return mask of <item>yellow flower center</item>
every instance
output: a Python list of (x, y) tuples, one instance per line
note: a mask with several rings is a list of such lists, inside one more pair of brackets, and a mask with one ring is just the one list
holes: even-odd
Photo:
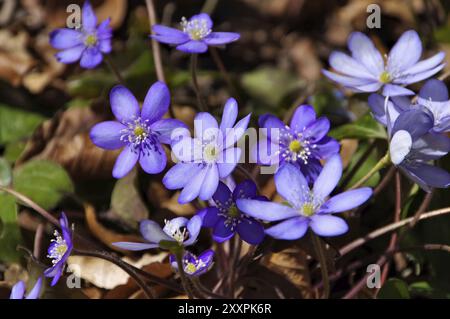
[(86, 46), (92, 46), (96, 44), (97, 43), (97, 39), (96, 35), (91, 34), (86, 37), (85, 42)]
[(192, 263), (187, 263), (185, 267), (185, 272), (189, 274), (194, 274), (197, 269), (196, 265)]
[(380, 76), (379, 78), (380, 82), (385, 83), (385, 84), (391, 82), (391, 78), (390, 74), (386, 71), (383, 71)]
[(312, 216), (315, 212), (314, 205), (311, 203), (304, 203), (302, 207), (302, 211), (304, 216), (308, 217)]
[(240, 215), (240, 213), (236, 206), (233, 205), (233, 206), (229, 208), (228, 213), (229, 216), (234, 218), (238, 218)]
[(289, 145), (289, 149), (291, 152), (298, 153), (300, 150), (301, 152), (302, 146), (301, 142), (297, 140), (292, 140), (294, 141), (291, 141)]
[(67, 250), (67, 245), (63, 244), (62, 244), (58, 246), (55, 250), (58, 255), (63, 256)]
[(140, 126), (136, 126), (133, 131), (135, 136), (138, 137), (142, 137), (146, 132), (144, 128)]
[(215, 145), (209, 144), (210, 145), (206, 145), (204, 149), (204, 160), (208, 161), (214, 161), (217, 157), (219, 152), (217, 147)]

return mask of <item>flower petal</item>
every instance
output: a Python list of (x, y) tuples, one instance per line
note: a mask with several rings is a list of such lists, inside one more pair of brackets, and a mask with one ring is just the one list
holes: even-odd
[(236, 201), (237, 199), (244, 198), (253, 198), (257, 196), (257, 187), (255, 183), (251, 180), (247, 179), (240, 183), (239, 183), (233, 191), (233, 200)]
[(25, 292), (26, 286), (25, 288), (25, 284), (22, 280), (18, 282), (12, 287), (12, 288), (10, 296), (10, 299), (23, 299)]
[(185, 33), (177, 29), (161, 25), (152, 25), (152, 31), (156, 34), (149, 36), (152, 38), (158, 41), (158, 42), (175, 45), (178, 45), (186, 42), (189, 41), (189, 36)]
[(364, 34), (360, 32), (353, 32), (350, 36), (348, 40), (348, 46), (351, 52), (354, 59), (366, 67), (371, 74), (379, 74), (383, 71), (384, 67), (384, 63), (383, 58), (379, 51), (375, 47), (372, 41)]
[(191, 218), (187, 224), (187, 229), (189, 233), (189, 239), (184, 242), (184, 246), (192, 245), (197, 239), (202, 226), (202, 219), (200, 216), (196, 215)]
[(218, 168), (216, 164), (209, 165), (209, 166), (199, 194), (199, 198), (203, 200), (208, 200), (212, 198), (217, 189), (219, 181), (219, 173)]
[(394, 135), (397, 131), (404, 130), (408, 132), (411, 136), (413, 141), (422, 136), (430, 130), (433, 126), (434, 122), (432, 117), (429, 113), (419, 109), (409, 109), (411, 110), (404, 111), (399, 115), (394, 124), (391, 134)]
[(294, 207), (299, 208), (306, 199), (310, 192), (307, 181), (303, 175), (297, 167), (293, 165), (289, 164), (285, 164), (279, 169), (274, 178), (276, 187), (278, 193)]
[(197, 173), (197, 174), (192, 177), (184, 187), (179, 196), (178, 201), (181, 204), (185, 204), (191, 201), (197, 197), (199, 196), (206, 174), (208, 170), (207, 168), (201, 168)]
[(231, 205), (233, 202), (232, 193), (229, 188), (226, 184), (220, 181), (218, 185), (217, 189), (213, 196), (214, 203), (221, 209), (228, 209)]
[(142, 220), (140, 223), (140, 230), (141, 234), (144, 238), (144, 239), (153, 244), (158, 244), (161, 240), (168, 241), (173, 241), (173, 237), (172, 239), (166, 232), (165, 233), (159, 224), (151, 220)]
[(182, 188), (198, 173), (200, 169), (199, 165), (190, 163), (178, 163), (174, 166), (167, 172), (162, 181), (165, 187), (172, 190), (174, 189), (178, 189)]
[(140, 112), (139, 103), (131, 92), (125, 87), (121, 85), (117, 85), (111, 90), (110, 95), (110, 99), (111, 107), (112, 111), (115, 116), (121, 123), (126, 124), (132, 121), (139, 116)]
[(404, 32), (394, 45), (389, 53), (387, 63), (387, 68), (389, 72), (400, 72), (412, 66), (418, 62), (422, 54), (422, 44), (417, 32), (413, 30), (408, 31)]
[(82, 21), (83, 29), (90, 31), (94, 29), (95, 29), (97, 23), (97, 19), (90, 3), (88, 0), (86, 0), (84, 3), (82, 10)]
[(301, 217), (294, 217), (280, 223), (265, 230), (266, 234), (278, 239), (287, 240), (296, 240), (304, 236), (308, 228), (308, 219)]
[(264, 228), (260, 223), (253, 219), (242, 218), (240, 223), (237, 225), (236, 229), (241, 239), (248, 243), (252, 245), (257, 245), (261, 243), (264, 238), (265, 233)]
[(337, 217), (327, 214), (315, 214), (311, 218), (310, 226), (315, 233), (320, 236), (326, 236), (326, 237), (342, 235), (348, 231), (348, 226), (346, 222), (341, 218)]
[(320, 209), (320, 212), (329, 213), (337, 213), (344, 212), (359, 206), (368, 200), (371, 196), (373, 192), (371, 188), (368, 187), (358, 188), (359, 189), (350, 190), (332, 197), (323, 204)]
[(383, 95), (386, 96), (396, 96), (409, 95), (413, 95), (416, 94), (412, 91), (408, 89), (398, 85), (389, 84), (385, 84), (383, 88)]
[(226, 134), (224, 142), (224, 148), (227, 148), (233, 146), (244, 134), (248, 126), (249, 121), (252, 114), (248, 114), (248, 115), (239, 121), (238, 122), (233, 128), (227, 128), (226, 130)]
[(283, 204), (265, 201), (249, 199), (238, 199), (236, 202), (238, 208), (243, 212), (255, 218), (260, 219), (266, 221), (276, 221), (293, 217), (298, 216), (299, 212), (293, 208)]
[(292, 129), (298, 132), (302, 132), (305, 128), (313, 123), (316, 119), (316, 114), (314, 108), (310, 105), (299, 105), (301, 106), (297, 107), (291, 120), (290, 125), (291, 129)]
[(228, 148), (220, 154), (219, 160), (218, 160), (217, 164), (219, 171), (219, 177), (221, 178), (225, 178), (230, 175), (235, 168), (239, 161), (241, 154), (241, 149), (239, 148)]
[(56, 59), (61, 63), (67, 64), (72, 63), (80, 59), (80, 58), (82, 54), (85, 49), (84, 45), (78, 45), (59, 52), (55, 54)]
[(321, 140), (328, 132), (330, 128), (330, 124), (329, 120), (325, 117), (321, 117), (307, 127), (304, 131), (303, 136), (313, 142), (315, 142)]
[(411, 163), (402, 164), (400, 167), (403, 172), (423, 189), (428, 192), (430, 192), (432, 188), (448, 188), (450, 185), (450, 174), (445, 170), (441, 168), (427, 164), (418, 162)]
[(196, 115), (196, 116), (194, 120), (194, 125), (195, 135), (196, 137), (201, 139), (202, 140), (209, 139), (210, 135), (215, 135), (217, 138), (218, 124), (215, 118), (210, 114), (206, 112), (201, 112)]
[(50, 43), (54, 48), (59, 49), (68, 49), (78, 45), (83, 44), (81, 32), (77, 30), (65, 28), (57, 29), (51, 32), (49, 36), (50, 38)]
[(122, 130), (127, 128), (122, 124), (115, 121), (106, 121), (97, 124), (91, 129), (90, 134), (90, 138), (95, 145), (99, 147), (104, 149), (111, 150), (117, 149), (125, 146), (125, 142), (120, 139), (122, 134)]
[(206, 52), (208, 48), (207, 44), (201, 41), (191, 40), (183, 44), (177, 45), (176, 49), (187, 53), (197, 54), (195, 53), (202, 53)]
[(235, 233), (228, 224), (225, 223), (226, 219), (224, 217), (220, 217), (214, 228), (213, 233), (213, 239), (217, 242), (221, 243), (228, 240), (232, 237), (233, 237)]
[(341, 75), (336, 73), (325, 70), (322, 70), (322, 73), (331, 80), (346, 87), (352, 87), (363, 86), (369, 84), (378, 83), (378, 81), (371, 80), (369, 79), (359, 78)]
[(149, 249), (156, 248), (158, 247), (158, 244), (143, 243), (127, 242), (115, 242), (111, 244), (113, 245), (124, 250), (137, 251), (145, 250)]
[(212, 29), (213, 25), (213, 23), (210, 17), (207, 13), (202, 13), (194, 15), (188, 20), (191, 21), (198, 20), (200, 24), (205, 24), (205, 27), (208, 29)]
[(314, 153), (318, 158), (323, 159), (327, 159), (332, 156), (338, 153), (339, 153), (340, 147), (340, 146), (339, 142), (330, 137), (326, 136), (326, 137), (322, 138), (319, 142), (315, 144), (316, 146), (314, 149)]
[(408, 131), (404, 130), (398, 130), (393, 136), (389, 145), (389, 151), (391, 160), (394, 165), (400, 164), (411, 151), (412, 143), (412, 138)]
[(207, 207), (199, 212), (198, 215), (202, 217), (202, 226), (210, 228), (214, 227), (217, 223), (219, 219), (219, 211), (217, 207)]
[(102, 56), (102, 52), (101, 54), (100, 50), (95, 47), (91, 47), (86, 49), (83, 53), (81, 57), (80, 64), (80, 66), (87, 69), (91, 69), (94, 68), (101, 63), (103, 57)]
[(377, 73), (370, 73), (368, 69), (364, 65), (357, 61), (353, 58), (344, 53), (335, 51), (330, 54), (329, 61), (330, 64), (333, 69), (345, 75), (358, 78), (367, 79), (377, 80)]
[(166, 166), (167, 160), (165, 151), (160, 143), (156, 143), (154, 146), (156, 149), (142, 151), (139, 158), (139, 162), (144, 171), (149, 174), (157, 174), (163, 171)]
[(325, 164), (321, 172), (314, 183), (313, 190), (314, 196), (318, 199), (324, 200), (327, 196), (331, 193), (338, 183), (341, 177), (342, 173), (342, 162), (338, 153), (329, 159)]
[(42, 277), (39, 277), (32, 289), (28, 294), (27, 293), (26, 299), (37, 299), (39, 296), (42, 285)]
[(394, 83), (402, 84), (406, 85), (418, 82), (428, 78), (434, 75), (444, 68), (446, 64), (440, 64), (434, 68), (420, 73), (412, 74), (408, 74), (395, 79)]
[(444, 52), (440, 52), (427, 59), (421, 61), (413, 65), (404, 71), (403, 73), (408, 74), (415, 74), (424, 72), (428, 70), (433, 69), (439, 65), (445, 58), (445, 54)]
[(135, 150), (134, 150), (132, 146), (128, 145), (122, 151), (119, 155), (115, 163), (112, 174), (114, 178), (118, 179), (123, 177), (127, 175), (133, 168), (137, 162), (139, 158), (139, 152)]
[(233, 98), (229, 98), (225, 103), (222, 117), (220, 126), (220, 130), (222, 131), (223, 136), (226, 136), (226, 129), (228, 128), (232, 128), (234, 125), (236, 121), (238, 114), (238, 108), (237, 101)]
[(202, 40), (208, 45), (214, 46), (217, 45), (222, 45), (230, 43), (236, 41), (240, 38), (240, 34), (231, 32), (212, 32)]
[(425, 100), (430, 100), (434, 102), (441, 102), (448, 101), (449, 99), (449, 95), (448, 90), (444, 82), (437, 79), (429, 79), (431, 80), (427, 80), (420, 90), (419, 95), (419, 97)]
[(166, 144), (170, 144), (175, 141), (179, 138), (184, 135), (184, 134), (188, 128), (184, 123), (179, 120), (173, 119), (163, 119), (153, 123), (150, 128), (154, 132), (158, 133), (158, 140), (162, 143)]
[(161, 119), (168, 110), (170, 102), (170, 94), (167, 86), (165, 83), (158, 81), (153, 84), (148, 91), (144, 100), (142, 109), (141, 113), (141, 117), (145, 120), (147, 120), (151, 123)]

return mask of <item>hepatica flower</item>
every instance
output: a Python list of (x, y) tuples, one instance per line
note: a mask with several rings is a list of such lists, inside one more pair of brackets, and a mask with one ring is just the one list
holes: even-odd
[(371, 95), (369, 98), (369, 105), (375, 115), (375, 118), (387, 127), (389, 139), (389, 152), (391, 161), (410, 179), (417, 184), (424, 190), (428, 192), (433, 188), (445, 188), (450, 186), (450, 174), (446, 171), (438, 167), (431, 165), (430, 162), (446, 155), (450, 150), (450, 138), (443, 134), (433, 131), (434, 123), (433, 114), (426, 108), (421, 105), (410, 105), (408, 100), (403, 98), (393, 98), (392, 101), (377, 95)]
[(176, 49), (188, 53), (202, 53), (206, 52), (209, 46), (221, 46), (238, 40), (240, 36), (238, 33), (226, 32), (212, 32), (213, 23), (209, 15), (204, 13), (192, 16), (188, 21), (186, 18), (182, 18), (181, 25), (182, 30), (168, 27), (161, 25), (153, 25), (152, 29), (155, 34), (150, 36), (159, 42), (177, 46)]
[(22, 281), (17, 282), (13, 287), (10, 295), (10, 299), (38, 299), (39, 295), (42, 285), (42, 277), (39, 277), (35, 284), (29, 293), (25, 297), (25, 292), (26, 288), (25, 283)]
[(223, 242), (231, 238), (238, 232), (240, 238), (250, 244), (255, 245), (259, 244), (264, 239), (264, 229), (260, 222), (240, 211), (236, 205), (236, 201), (243, 198), (252, 199), (267, 200), (265, 197), (257, 195), (257, 189), (255, 183), (249, 180), (245, 181), (237, 185), (232, 192), (224, 183), (220, 182), (216, 192), (213, 196), (213, 200), (216, 206), (205, 208), (198, 214), (203, 217), (203, 226), (213, 228), (213, 238), (218, 242)]
[(220, 126), (220, 128), (215, 118), (210, 114), (205, 112), (198, 113), (194, 121), (194, 125), (195, 137), (185, 136), (178, 141), (172, 144), (172, 152), (179, 162), (169, 170), (163, 179), (163, 183), (167, 189), (183, 189), (178, 199), (179, 202), (183, 204), (191, 201), (197, 197), (203, 200), (209, 200), (216, 191), (219, 184), (219, 179), (225, 178), (231, 174), (237, 164), (241, 154), (241, 149), (233, 146), (246, 131), (250, 117), (250, 114), (239, 121), (235, 124), (238, 113), (237, 103), (232, 97), (226, 102)]
[(44, 276), (52, 278), (51, 286), (53, 286), (57, 283), (64, 270), (65, 264), (73, 249), (72, 236), (68, 220), (64, 212), (60, 219), (61, 235), (56, 229), (54, 233), (55, 238), (52, 241), (48, 249), (48, 253), (47, 257), (52, 259), (52, 266), (44, 271)]
[(140, 231), (143, 237), (148, 243), (122, 242), (116, 242), (112, 244), (126, 250), (139, 251), (158, 247), (165, 249), (175, 246), (188, 246), (193, 244), (197, 240), (202, 224), (201, 216), (194, 216), (189, 220), (183, 217), (178, 217), (171, 220), (166, 220), (164, 228), (161, 228), (159, 224), (150, 220), (143, 220), (140, 224)]
[(322, 167), (320, 160), (326, 159), (339, 152), (339, 143), (335, 140), (327, 136), (330, 127), (330, 123), (328, 119), (324, 117), (317, 118), (313, 107), (309, 105), (301, 105), (296, 109), (289, 126), (285, 125), (282, 121), (272, 115), (264, 115), (259, 118), (259, 127), (267, 129), (267, 138), (259, 140), (258, 147), (254, 149), (254, 156), (261, 165), (277, 165), (281, 166), (287, 163), (297, 166), (302, 172), (309, 183), (312, 183), (320, 172)]
[(121, 178), (128, 174), (138, 161), (144, 171), (150, 174), (158, 174), (165, 168), (167, 160), (162, 144), (169, 144), (176, 128), (187, 128), (180, 120), (170, 119), (161, 119), (167, 111), (170, 103), (170, 96), (167, 86), (161, 82), (155, 82), (150, 88), (144, 100), (141, 111), (138, 102), (131, 92), (126, 88), (120, 85), (113, 88), (110, 94), (111, 109), (117, 120), (101, 122), (91, 129), (90, 137), (94, 144), (104, 149), (111, 150), (123, 148), (113, 168), (113, 177)]
[(80, 66), (87, 69), (91, 69), (102, 63), (103, 55), (111, 52), (111, 46), (112, 30), (109, 25), (110, 19), (105, 20), (97, 26), (97, 19), (90, 3), (86, 1), (82, 9), (82, 25), (80, 29), (75, 29), (63, 28), (55, 30), (50, 33), (50, 43), (54, 48), (62, 50), (55, 55), (58, 61), (65, 64), (73, 63), (80, 60)]
[(346, 54), (341, 52), (334, 52), (330, 55), (329, 62), (332, 68), (339, 73), (330, 72), (323, 69), (323, 73), (330, 79), (344, 86), (357, 92), (375, 92), (383, 87), (383, 96), (411, 95), (415, 93), (403, 86), (423, 80), (432, 76), (441, 70), (444, 66), (443, 62), (445, 54), (441, 52), (425, 60), (419, 61), (422, 54), (422, 44), (418, 35), (414, 30), (409, 30), (402, 34), (387, 56), (385, 61), (382, 55), (375, 47), (372, 41), (365, 35), (359, 32), (353, 32), (350, 36), (348, 42), (348, 46), (351, 52), (352, 56)]
[(424, 85), (421, 89), (418, 96), (417, 104), (427, 109), (432, 113), (434, 121), (433, 127), (432, 131), (440, 133), (441, 132), (450, 132), (450, 102), (449, 97), (448, 90), (446, 86), (442, 81), (435, 79), (429, 79)]
[[(184, 254), (182, 259), (183, 269), (185, 273), (189, 276), (197, 277), (207, 272), (213, 265), (214, 251), (209, 249), (199, 255), (198, 257), (191, 253), (187, 251)], [(171, 254), (169, 257), (169, 261), (172, 267), (178, 272), (178, 266), (177, 261), (175, 255)]]
[(336, 236), (347, 232), (348, 226), (343, 219), (332, 215), (352, 209), (367, 201), (372, 194), (372, 190), (366, 187), (352, 190), (327, 198), (336, 186), (342, 174), (342, 163), (339, 155), (334, 155), (328, 160), (314, 183), (313, 188), (309, 188), (307, 180), (298, 168), (291, 164), (287, 164), (281, 167), (275, 177), (276, 191), (288, 202), (284, 204), (250, 199), (237, 199), (237, 205), (240, 210), (253, 217), (270, 222), (282, 221), (276, 225), (265, 230), (267, 234), (277, 239), (294, 240), (303, 237), (309, 226), (315, 234), (322, 236)]

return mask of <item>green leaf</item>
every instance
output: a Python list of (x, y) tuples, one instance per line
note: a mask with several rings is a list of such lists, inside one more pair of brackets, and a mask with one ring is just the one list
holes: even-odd
[(0, 157), (0, 186), (7, 186), (11, 183), (12, 177), (11, 167), (10, 166), (6, 159), (2, 157)]
[(346, 124), (338, 127), (330, 131), (329, 134), (332, 137), (339, 140), (346, 138), (368, 139), (371, 138), (382, 139), (386, 139), (387, 137), (384, 127), (375, 120), (374, 120), (370, 114), (366, 114), (356, 121), (350, 124)]
[(58, 164), (50, 161), (42, 160), (33, 160), (14, 170), (13, 175), (13, 181), (14, 189), (30, 198), (45, 209), (49, 209), (55, 206), (62, 198), (65, 194), (73, 192), (74, 188), (71, 178), (65, 170)]
[(394, 278), (390, 278), (386, 282), (381, 288), (378, 294), (377, 298), (380, 299), (410, 299), (410, 294), (408, 289), (408, 285), (402, 280)]
[(449, 26), (445, 26), (438, 29), (434, 32), (434, 35), (437, 41), (437, 42), (444, 43), (450, 43), (450, 28)]
[(119, 218), (132, 227), (137, 227), (139, 221), (148, 218), (149, 214), (148, 210), (143, 201), (139, 193), (137, 185), (137, 178), (136, 169), (135, 169), (123, 178), (117, 181), (112, 193), (111, 200), (111, 207), (114, 213), (118, 215)]
[(40, 125), (45, 119), (44, 117), (38, 114), (21, 110), (0, 103), (0, 145), (5, 144), (9, 142), (17, 141), (23, 138), (31, 135), (38, 125)]
[(10, 195), (4, 193), (0, 193), (0, 260), (4, 262), (10, 263), (19, 261), (20, 255), (19, 251), (17, 251), (17, 247), (21, 242), (21, 234), (17, 219), (17, 206), (15, 200), (15, 198)]
[(244, 74), (242, 78), (242, 85), (249, 94), (263, 103), (273, 108), (277, 106), (287, 94), (300, 87), (302, 82), (298, 80), (298, 77), (293, 74), (280, 70), (280, 69), (264, 66), (248, 73)]
[(5, 146), (5, 150), (3, 155), (6, 160), (11, 164), (15, 162), (20, 156), (24, 150), (26, 146), (26, 142), (24, 141), (16, 141), (14, 142), (9, 143)]
[[(354, 185), (358, 181), (364, 177), (376, 164), (379, 160), (380, 156), (377, 151), (378, 150), (373, 150), (370, 155), (362, 164), (356, 171), (350, 179), (347, 185)], [(370, 145), (367, 143), (361, 142), (358, 147), (357, 151), (353, 156), (348, 167), (347, 168), (345, 173), (344, 178), (347, 178), (347, 176), (353, 169), (358, 162), (364, 154)], [(380, 174), (381, 173), (377, 172), (371, 176), (367, 182), (364, 183), (364, 186), (375, 187), (379, 183), (380, 179)]]

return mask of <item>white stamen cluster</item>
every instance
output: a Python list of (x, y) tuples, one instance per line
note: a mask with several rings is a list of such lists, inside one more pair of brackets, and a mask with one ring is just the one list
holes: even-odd
[(299, 211), (300, 215), (304, 216), (305, 217), (310, 217), (316, 213), (322, 205), (323, 201), (315, 198), (313, 193), (309, 188), (305, 187), (305, 189), (301, 192), (307, 194), (305, 199), (302, 203), (300, 207), (296, 207)]
[(188, 34), (191, 39), (194, 40), (200, 40), (204, 38), (210, 34), (212, 29), (208, 28), (207, 21), (204, 19), (194, 19), (188, 20), (184, 17), (183, 17), (180, 24), (181, 24), (184, 33)]
[(179, 243), (183, 243), (189, 237), (189, 233), (186, 227), (179, 227), (170, 221), (169, 220), (165, 220), (165, 224), (164, 231), (176, 241)]
[(139, 117), (131, 121), (126, 124), (127, 127), (119, 132), (121, 133), (120, 140), (132, 146), (133, 149), (137, 151), (141, 150), (145, 152), (153, 149), (158, 150), (155, 146), (156, 142), (156, 138), (155, 133), (152, 132), (149, 126), (148, 120), (144, 120)]
[(281, 132), (280, 141), (281, 141), (280, 148), (276, 153), (276, 155), (280, 155), (287, 162), (296, 162), (300, 159), (306, 165), (312, 153), (312, 149), (316, 148), (318, 146), (314, 144), (311, 145), (309, 139), (304, 139), (301, 132), (292, 133), (288, 126), (287, 129)]
[(200, 259), (194, 255), (192, 253), (191, 257), (192, 255), (193, 260), (187, 259), (184, 260), (184, 270), (187, 274), (191, 275), (198, 271), (206, 266), (206, 263), (205, 263)]
[(56, 229), (54, 232), (55, 239), (50, 240), (52, 243), (48, 252), (48, 253), (47, 257), (51, 259), (52, 259), (52, 264), (54, 265), (60, 261), (66, 252), (68, 248), (68, 247), (66, 242)]

